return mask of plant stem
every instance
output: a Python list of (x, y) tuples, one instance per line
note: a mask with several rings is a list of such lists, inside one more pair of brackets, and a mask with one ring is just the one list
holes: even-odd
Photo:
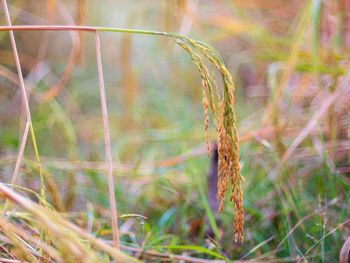
[[(27, 122), (27, 126), (29, 123), (29, 131), (31, 136), (32, 142), (34, 149), (38, 167), (40, 176), (41, 184), (41, 196), (40, 201), (46, 206), (45, 188), (40, 159), (34, 131), (31, 119), (30, 109), (25, 86), (20, 62), (18, 53), (15, 39), (13, 31), (9, 29), (9, 33), (11, 44), (13, 51), (15, 62), (18, 75), (20, 87), (22, 94), (22, 99), (24, 103), (26, 114)], [(24, 149), (28, 134), (28, 127), (26, 127), (24, 133), (19, 151), (13, 176), (11, 183), (12, 185), (15, 184), (16, 179), (23, 156)], [(7, 28), (12, 28), (10, 17), (6, 0), (2, 0), (3, 7), (5, 14), (6, 21), (8, 25)]]
[(95, 36), (96, 51), (98, 71), (100, 93), (102, 114), (104, 133), (105, 148), (106, 154), (106, 159), (108, 171), (108, 178), (109, 198), (111, 218), (112, 223), (113, 239), (115, 248), (120, 249), (119, 237), (118, 220), (116, 204), (114, 189), (113, 168), (112, 164), (111, 143), (109, 127), (108, 118), (107, 104), (105, 90), (102, 63), (100, 42), (99, 37), (96, 31)]
[(180, 36), (179, 34), (173, 33), (146, 30), (130, 29), (121, 28), (107, 27), (103, 27), (81, 26), (75, 26), (55, 25), (22, 25), (18, 26), (0, 26), (0, 31), (56, 31), (80, 31), (97, 32), (95, 31), (102, 32), (109, 32), (132, 33), (136, 34), (155, 35), (160, 35), (172, 37), (175, 36)]

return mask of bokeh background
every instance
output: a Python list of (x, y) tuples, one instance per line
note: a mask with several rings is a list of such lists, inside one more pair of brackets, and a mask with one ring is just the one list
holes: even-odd
[[(236, 89), (236, 109), (241, 142), (240, 149), (241, 171), (244, 178), (245, 240), (243, 244), (234, 244), (232, 232), (232, 206), (228, 203), (220, 216), (208, 208), (208, 191), (215, 186), (208, 184), (209, 159), (206, 151), (200, 75), (187, 54), (170, 40), (157, 36), (117, 33), (101, 33), (102, 56), (112, 140), (116, 196), (119, 214), (140, 214), (149, 218), (142, 223), (139, 219), (120, 219), (122, 241), (128, 244), (154, 246), (162, 252), (167, 245), (175, 253), (180, 253), (179, 245), (205, 247), (231, 259), (272, 260), (323, 262), (335, 262), (339, 257), (340, 249), (349, 235), (349, 188), (350, 184), (349, 133), (350, 90), (349, 86), (350, 0), (299, 1), (269, 0), (265, 1), (247, 0), (99, 1), (95, 0), (73, 1), (17, 1), (8, 1), (13, 25), (89, 25), (176, 32), (208, 43), (217, 49), (233, 77)], [(101, 237), (110, 235), (105, 157), (94, 36), (86, 32), (25, 31), (15, 33), (19, 55), (29, 94), (33, 123), (45, 174), (49, 200), (53, 207), (76, 223)], [(12, 50), (7, 32), (0, 32), (0, 177), (2, 182), (10, 182), (25, 121)], [(35, 197), (25, 189), (40, 191), (40, 179), (35, 168), (35, 158), (29, 139), (17, 184), (23, 188), (17, 190), (31, 198)], [(215, 214), (220, 232), (218, 237), (208, 238), (208, 214)], [(211, 124), (210, 141), (215, 143), (215, 129)], [(1, 8), (0, 25), (7, 24)], [(194, 255), (213, 258), (197, 251)]]

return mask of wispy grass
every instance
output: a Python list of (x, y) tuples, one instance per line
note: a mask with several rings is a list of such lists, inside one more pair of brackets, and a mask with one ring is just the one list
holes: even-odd
[[(234, 111), (234, 87), (231, 75), (227, 70), (221, 58), (213, 48), (204, 43), (178, 34), (162, 32), (139, 30), (111, 28), (100, 27), (66, 26), (13, 26), (9, 25), (8, 27), (0, 27), (0, 31), (8, 30), (13, 34), (12, 30), (65, 30), (86, 31), (95, 32), (95, 40), (99, 81), (102, 115), (104, 131), (106, 157), (107, 161), (109, 197), (113, 234), (114, 245), (118, 250), (120, 246), (117, 214), (114, 190), (113, 168), (112, 161), (110, 136), (108, 120), (108, 116), (103, 74), (100, 42), (98, 32), (118, 32), (140, 34), (159, 35), (173, 38), (183, 49), (189, 53), (193, 61), (198, 68), (202, 78), (203, 86), (203, 106), (205, 113), (205, 128), (208, 134), (209, 119), (208, 110), (209, 106), (214, 116), (216, 129), (218, 133), (219, 157), (218, 194), (221, 200), (220, 211), (222, 211), (225, 197), (229, 184), (231, 184), (232, 188), (230, 196), (230, 200), (234, 202), (234, 208), (235, 214), (234, 227), (235, 241), (243, 241), (243, 210), (240, 169), (238, 153), (239, 149), (238, 144), (238, 135), (236, 127), (236, 119)], [(223, 82), (223, 93), (222, 99), (214, 76), (210, 74), (205, 65), (205, 59), (220, 72)], [(32, 138), (36, 157), (40, 165), (40, 159), (31, 122), (30, 123), (30, 130)], [(29, 105), (27, 101), (27, 117), (30, 121)], [(39, 164), (43, 187), (44, 185), (41, 167)], [(17, 54), (16, 61), (20, 70), (19, 58)], [(19, 79), (24, 90), (23, 77)], [(209, 148), (208, 136), (207, 134), (207, 144)], [(41, 194), (45, 196), (44, 189)], [(14, 45), (14, 52), (17, 52)]]
[[(17, 157), (16, 165), (14, 171), (11, 182), (15, 184), (20, 165), (22, 160), (25, 146), (27, 139), (28, 133), (28, 129), (31, 136), (32, 142), (39, 171), (40, 178), (41, 182), (41, 202), (45, 205), (46, 201), (44, 180), (42, 172), (40, 159), (34, 131), (33, 124), (32, 126), (31, 116), (28, 99), (23, 77), (22, 70), (19, 58), (15, 39), (13, 31), (9, 31), (10, 38), (11, 44), (13, 51), (17, 71), (21, 90), (22, 96), (22, 101), (24, 104), (26, 115), (26, 125), (24, 130), (20, 148)], [(11, 22), (6, 0), (2, 1), (7, 24), (11, 27)]]
[[(21, 95), (13, 89), (1, 89), (5, 85), (18, 86), (19, 81), (13, 72), (12, 51), (7, 45), (8, 30), (22, 30), (15, 33), (26, 84), (45, 183), (47, 204), (52, 212), (73, 223), (111, 248), (113, 233), (107, 188), (110, 163), (105, 161), (106, 149), (102, 124), (107, 118), (101, 118), (101, 101), (96, 83), (96, 54), (94, 39), (97, 29), (101, 42), (113, 171), (113, 176), (118, 179), (114, 186), (119, 214), (139, 214), (146, 217), (143, 228), (137, 218), (122, 218), (118, 223), (122, 250), (146, 262), (165, 261), (209, 262), (221, 258), (268, 262), (289, 261), (332, 262), (340, 256), (347, 261), (347, 247), (349, 192), (349, 120), (348, 57), (349, 34), (346, 1), (275, 1), (271, 2), (243, 1), (223, 1), (213, 8), (208, 1), (199, 1), (193, 9), (182, 1), (167, 3), (141, 2), (136, 6), (122, 2), (106, 3), (96, 8), (94, 1), (85, 2), (87, 13), (85, 24), (71, 13), (63, 1), (51, 1), (46, 22), (34, 16), (40, 13), (21, 3), (21, 12), (10, 6), (16, 15), (16, 24), (35, 24), (41, 26), (1, 27), (1, 43), (6, 47), (1, 52), (0, 110), (7, 114), (1, 114), (0, 138), (2, 142), (0, 166), (2, 178), (9, 183), (22, 143), (17, 137), (17, 103)], [(234, 243), (234, 232), (231, 228), (232, 210), (226, 205), (219, 216), (207, 206), (206, 195), (209, 141), (218, 140), (217, 131), (228, 134), (216, 128), (217, 124), (232, 123), (233, 117), (230, 107), (224, 117), (225, 104), (233, 105), (238, 116), (240, 139), (240, 169), (244, 177), (245, 241), (240, 244)], [(52, 253), (52, 259), (63, 257), (56, 244), (44, 242), (39, 232), (47, 229), (20, 206), (16, 205), (6, 210), (4, 228), (19, 229), (18, 237), (8, 237), (1, 231), (0, 238), (4, 241), (0, 255), (15, 260), (20, 256), (38, 260)], [(34, 152), (26, 146), (18, 171), (16, 191), (28, 199), (40, 200), (37, 163)], [(70, 68), (69, 77), (65, 78), (69, 62), (64, 54), (80, 49), (78, 41), (57, 30), (67, 30), (85, 45), (79, 52), (84, 62)], [(90, 245), (83, 234), (76, 234), (77, 242), (88, 246), (77, 250), (87, 249), (101, 261), (113, 258), (112, 254)], [(77, 27), (73, 26), (108, 22), (129, 27), (155, 28), (159, 31), (112, 28)], [(234, 102), (229, 95), (233, 88), (225, 89), (223, 61), (234, 75), (236, 91)], [(182, 28), (186, 24), (186, 32), (215, 46), (220, 52), (221, 57), (211, 48), (199, 41), (164, 31)], [(130, 69), (136, 81), (132, 90), (125, 91)], [(206, 240), (206, 233), (209, 228), (217, 228), (215, 237)], [(61, 83), (60, 87), (47, 101), (44, 97)], [(126, 101), (120, 92), (130, 92), (131, 99)], [(126, 15), (116, 16), (116, 10), (124, 10)], [(64, 18), (53, 14), (56, 7)], [(72, 26), (51, 26), (55, 22)], [(30, 133), (29, 126), (23, 125), (23, 131)], [(39, 36), (49, 36), (47, 44)], [(18, 251), (14, 249), (13, 243), (19, 242)], [(225, 177), (222, 186), (231, 178)], [(23, 42), (30, 36), (32, 42)], [(203, 89), (198, 88), (202, 79)], [(41, 61), (39, 66), (32, 61)]]

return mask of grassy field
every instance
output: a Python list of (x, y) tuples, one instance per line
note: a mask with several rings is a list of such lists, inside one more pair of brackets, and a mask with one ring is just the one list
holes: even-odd
[[(349, 50), (350, 44), (350, 0), (303, 1), (299, 0), (238, 1), (220, 0), (136, 1), (56, 0), (44, 1), (2, 0), (0, 17), (0, 262), (307, 262), (347, 262), (350, 249), (350, 150), (349, 130), (350, 88)], [(210, 194), (217, 191), (216, 180), (210, 180), (210, 170), (219, 164), (219, 197), (226, 200), (224, 208), (218, 213), (219, 201)], [(235, 237), (240, 236), (241, 200), (244, 213), (244, 242), (235, 242)], [(9, 25), (41, 26), (30, 30), (20, 29)], [(219, 163), (213, 157), (217, 143), (219, 147)], [(236, 146), (236, 127), (239, 135), (239, 150)], [(75, 26), (71, 28), (53, 28), (54, 25)], [(233, 202), (229, 202), (231, 189)], [(212, 150), (208, 156), (208, 144)]]

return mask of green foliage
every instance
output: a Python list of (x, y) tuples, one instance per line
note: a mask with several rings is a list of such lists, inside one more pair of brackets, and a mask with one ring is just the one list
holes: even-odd
[[(279, 1), (223, 1), (221, 8), (216, 8), (208, 1), (198, 1), (194, 12), (185, 1), (142, 1), (138, 4), (86, 1), (86, 24), (118, 24), (132, 28), (154, 28), (160, 31), (99, 28), (100, 32), (111, 136), (117, 206), (120, 218), (121, 242), (129, 254), (142, 255), (143, 251), (159, 253), (142, 259), (153, 263), (167, 254), (217, 260), (246, 259), (268, 261), (336, 262), (341, 248), (348, 235), (348, 208), (350, 204), (349, 167), (349, 111), (348, 66), (349, 56), (347, 24), (340, 1)], [(41, 212), (59, 224), (64, 220), (71, 221), (93, 236), (105, 241), (111, 239), (103, 133), (96, 64), (92, 36), (85, 32), (79, 38), (84, 45), (80, 51), (74, 39), (64, 32), (48, 33), (49, 44), (45, 57), (40, 60), (45, 66), (34, 75), (35, 60), (45, 37), (32, 32), (15, 32), (25, 78), (31, 88), (29, 95), (33, 126), (32, 137), (28, 141), (15, 190), (28, 199), (44, 202), (41, 190), (45, 186), (48, 210), (30, 211), (9, 204), (6, 222), (14, 226), (38, 240), (45, 241), (38, 227), (51, 228), (40, 220)], [(239, 157), (243, 181), (245, 241), (240, 245), (235, 244), (232, 223), (236, 215), (227, 204), (220, 215), (210, 209), (207, 198), (209, 161), (206, 151), (202, 106), (201, 77), (207, 83), (206, 98), (214, 114), (207, 114), (209, 127), (218, 123), (218, 104), (215, 96), (220, 95), (226, 105), (233, 106), (228, 94), (232, 91), (230, 73), (234, 76), (238, 130), (241, 138)], [(10, 183), (25, 122), (18, 85), (13, 79), (14, 67), (8, 34), (0, 33), (0, 104), (0, 177), (2, 182)], [(91, 258), (107, 261), (116, 255), (96, 248), (83, 237), (65, 226), (50, 234), (58, 235), (62, 231), (73, 232), (71, 240), (75, 240), (79, 251), (91, 253)], [(65, 72), (70, 50), (83, 57), (81, 63), (76, 61), (61, 91), (49, 101), (43, 99)], [(1, 251), (1, 257), (16, 256), (29, 249), (25, 242), (3, 231), (1, 235), (9, 252)], [(38, 8), (15, 0), (13, 6), (27, 11), (18, 13), (18, 24), (24, 23), (29, 13), (36, 19), (43, 7)], [(218, 53), (203, 43), (171, 32), (177, 32), (192, 17), (190, 35), (213, 45)], [(232, 110), (228, 107), (227, 127), (236, 122)], [(143, 221), (138, 218), (124, 218), (123, 214), (139, 214), (148, 218)], [(215, 129), (208, 133), (209, 142), (216, 141)], [(53, 256), (60, 246), (67, 250), (67, 244), (58, 240)], [(40, 248), (34, 247), (30, 253), (44, 255)], [(43, 168), (42, 180), (37, 165), (39, 157)], [(58, 201), (62, 202), (66, 210), (58, 212)], [(215, 233), (212, 239), (205, 235), (210, 228)], [(325, 103), (335, 94), (337, 99), (329, 104)], [(235, 140), (235, 130), (229, 130), (229, 136)], [(317, 119), (317, 113), (323, 109), (324, 113)], [(286, 155), (293, 145), (297, 145), (291, 153)], [(220, 91), (216, 93), (215, 81)], [(331, 20), (333, 27), (327, 27)]]

